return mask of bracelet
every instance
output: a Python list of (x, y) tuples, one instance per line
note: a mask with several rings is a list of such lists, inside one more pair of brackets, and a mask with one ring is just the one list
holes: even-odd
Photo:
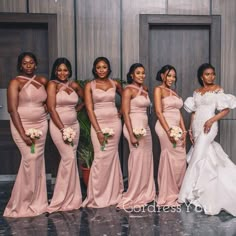
[(100, 130), (96, 131), (96, 133), (103, 133), (101, 132), (103, 131)]
[(183, 131), (183, 133), (187, 133), (189, 131), (184, 130), (186, 131)]
[(62, 129), (59, 129), (60, 133), (61, 132), (64, 130), (64, 126)]

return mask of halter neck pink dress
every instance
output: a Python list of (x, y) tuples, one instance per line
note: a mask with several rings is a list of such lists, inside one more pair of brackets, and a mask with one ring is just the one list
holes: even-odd
[(94, 160), (92, 164), (87, 191), (87, 197), (83, 203), (83, 207), (103, 208), (112, 205), (116, 205), (120, 201), (123, 190), (123, 181), (119, 158), (118, 147), (119, 142), (121, 133), (121, 121), (118, 115), (117, 109), (115, 105), (115, 101), (116, 87), (114, 82), (110, 78), (109, 80), (113, 86), (106, 91), (96, 88), (96, 80), (91, 81), (92, 96), (94, 105), (94, 109), (95, 115), (101, 129), (106, 128), (110, 128), (114, 130), (114, 136), (108, 138), (108, 142), (105, 147), (104, 151), (101, 150), (101, 146), (98, 140), (97, 135), (92, 125), (91, 127), (91, 137), (94, 149)]
[[(173, 143), (171, 143), (165, 131), (159, 121), (157, 121), (155, 129), (160, 141), (161, 149), (160, 159), (158, 171), (158, 186), (159, 192), (157, 200), (157, 206), (178, 206), (177, 200), (180, 189), (182, 183), (186, 168), (186, 150), (181, 146), (182, 142), (178, 140), (176, 147), (173, 146)], [(162, 99), (163, 114), (170, 128), (171, 127), (176, 126), (180, 127), (180, 109), (183, 105), (182, 99), (175, 94), (170, 90), (169, 96)]]
[(154, 179), (153, 168), (153, 160), (152, 143), (152, 139), (150, 129), (148, 123), (147, 108), (150, 104), (150, 100), (147, 92), (143, 90), (143, 86), (139, 88), (133, 85), (129, 85), (126, 87), (131, 87), (139, 90), (137, 96), (131, 100), (130, 107), (130, 117), (133, 129), (138, 128), (145, 128), (147, 133), (146, 136), (141, 137), (139, 141), (139, 146), (136, 148), (131, 144), (129, 134), (125, 124), (123, 128), (124, 135), (127, 140), (129, 144), (130, 153), (128, 161), (128, 190), (123, 194), (122, 199), (117, 206), (118, 208), (125, 209), (129, 209), (141, 207), (154, 200), (156, 195)]
[(11, 119), (10, 122), (10, 126), (12, 135), (15, 142), (21, 153), (21, 161), (19, 169), (11, 195), (11, 197), (6, 207), (3, 215), (6, 217), (28, 217), (40, 215), (45, 212), (48, 204), (47, 199), (46, 180), (45, 169), (44, 150), (48, 126), (44, 103), (47, 97), (45, 87), (40, 83), (35, 80), (36, 76), (33, 76), (30, 80), (28, 77), (18, 76), (24, 79), (28, 80), (19, 93), (19, 98), (18, 111), (23, 127), (25, 131), (31, 128), (37, 129), (42, 131), (42, 135), (39, 139), (35, 140), (35, 153), (31, 153), (31, 150), (22, 139)]
[(56, 110), (65, 128), (70, 127), (76, 132), (76, 136), (73, 141), (73, 146), (65, 143), (62, 138), (62, 134), (52, 120), (50, 120), (49, 128), (52, 139), (58, 150), (60, 154), (61, 158), (57, 175), (53, 196), (47, 210), (49, 213), (57, 211), (67, 211), (77, 209), (81, 207), (82, 202), (82, 198), (79, 175), (78, 173), (76, 152), (79, 140), (80, 127), (77, 118), (77, 113), (75, 107), (78, 102), (78, 96), (76, 92), (70, 87), (66, 84), (54, 81), (62, 85), (56, 95)]

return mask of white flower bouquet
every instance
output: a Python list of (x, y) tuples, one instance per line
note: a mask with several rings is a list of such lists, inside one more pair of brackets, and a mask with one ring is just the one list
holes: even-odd
[(110, 128), (104, 128), (101, 130), (105, 138), (105, 139), (102, 146), (101, 147), (101, 151), (105, 151), (105, 146), (107, 142), (108, 138), (114, 136), (114, 130)]
[(74, 139), (76, 135), (76, 132), (70, 127), (66, 127), (68, 128), (64, 128), (62, 131), (62, 134), (64, 142), (72, 146), (74, 145), (73, 142)]
[(133, 131), (134, 136), (139, 140), (141, 137), (146, 136), (147, 132), (145, 128), (134, 128)]
[(177, 126), (172, 126), (170, 129), (170, 137), (174, 137), (172, 138), (176, 141), (174, 144), (173, 142), (173, 146), (174, 148), (176, 147), (176, 143), (178, 141), (180, 140), (183, 134), (183, 132), (181, 128)]
[[(32, 128), (29, 129), (25, 131), (26, 136), (30, 137), (31, 140), (40, 139), (40, 138), (42, 135), (43, 134), (41, 130), (36, 129)], [(32, 142), (31, 149), (31, 153), (35, 153), (35, 144), (36, 143)]]

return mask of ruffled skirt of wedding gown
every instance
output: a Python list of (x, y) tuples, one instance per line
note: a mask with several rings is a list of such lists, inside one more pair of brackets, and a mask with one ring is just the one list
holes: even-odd
[(217, 215), (222, 209), (233, 215), (236, 216), (236, 207), (235, 203), (236, 189), (236, 166), (229, 158), (220, 145), (216, 141), (210, 142), (211, 136), (203, 133), (202, 132), (197, 139), (194, 146), (190, 150), (187, 156), (187, 160), (189, 164), (179, 195), (178, 201), (181, 203), (188, 203), (202, 208), (206, 214), (213, 215)]

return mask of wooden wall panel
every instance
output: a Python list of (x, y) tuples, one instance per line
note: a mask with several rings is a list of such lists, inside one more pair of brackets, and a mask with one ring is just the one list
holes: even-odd
[(99, 56), (105, 56), (110, 60), (113, 73), (112, 72), (112, 77), (116, 78), (120, 78), (120, 49), (120, 0), (101, 0), (97, 1), (91, 0), (85, 0), (81, 1), (77, 1), (77, 20), (77, 41), (78, 71), (79, 79), (92, 79), (92, 74), (91, 72), (94, 59)]
[(212, 0), (177, 0), (179, 1), (173, 0), (168, 0), (168, 8), (167, 13), (170, 14), (179, 14), (198, 15), (209, 15), (210, 13), (210, 1)]
[[(226, 93), (230, 93), (236, 95), (236, 29), (235, 25), (236, 13), (236, 1), (234, 0), (220, 1), (222, 0), (212, 0), (212, 13), (221, 15), (221, 72), (221, 85), (224, 89)], [(226, 118), (236, 119), (236, 109), (234, 109)]]
[(234, 120), (221, 120), (220, 123), (220, 143), (222, 146), (222, 147), (232, 161), (236, 164), (236, 147), (235, 143), (236, 137), (236, 121)]
[(72, 65), (73, 73), (72, 78), (76, 78), (75, 71), (75, 38), (74, 15), (74, 1), (72, 0), (56, 0), (58, 1), (52, 0), (30, 0), (30, 6), (29, 4), (30, 12), (31, 13), (56, 13), (57, 15), (57, 21), (58, 33), (57, 37), (58, 41), (58, 56), (62, 57), (66, 57), (71, 61)]
[(22, 12), (22, 13), (27, 11), (26, 0), (1, 0), (0, 3), (0, 12)]
[(139, 14), (166, 14), (166, 0), (161, 0), (157, 1), (151, 0), (122, 0), (122, 50), (123, 54), (122, 59), (123, 75), (123, 79), (126, 80), (126, 74), (128, 71), (130, 66), (135, 62), (139, 62), (139, 43), (143, 43), (139, 41)]

